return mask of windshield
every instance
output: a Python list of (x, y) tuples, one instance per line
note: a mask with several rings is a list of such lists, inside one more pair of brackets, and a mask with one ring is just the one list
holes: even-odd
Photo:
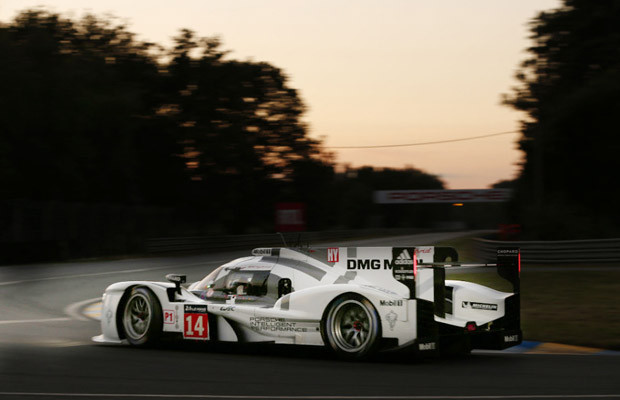
[(191, 289), (194, 290), (206, 290), (212, 287), (213, 284), (216, 278), (221, 271), (223, 267), (224, 266), (219, 267), (209, 274), (195, 286)]
[(221, 266), (203, 279), (193, 290), (196, 291), (206, 292), (204, 297), (213, 298), (227, 297), (228, 295), (249, 296), (265, 296), (267, 293), (267, 282), (270, 270), (249, 270), (237, 268), (227, 268), (223, 270)]

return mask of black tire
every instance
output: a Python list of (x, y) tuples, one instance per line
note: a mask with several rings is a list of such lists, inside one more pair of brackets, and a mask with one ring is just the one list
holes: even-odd
[(163, 327), (161, 304), (152, 291), (144, 287), (138, 287), (132, 289), (122, 309), (122, 324), (125, 337), (131, 345), (138, 346), (149, 346), (155, 344), (159, 340)]
[(376, 310), (369, 300), (361, 296), (353, 294), (346, 294), (337, 298), (328, 305), (321, 323), (321, 333), (326, 346), (335, 352), (338, 356), (348, 359), (360, 359), (368, 357), (376, 351), (381, 335), (381, 325), (380, 318)]

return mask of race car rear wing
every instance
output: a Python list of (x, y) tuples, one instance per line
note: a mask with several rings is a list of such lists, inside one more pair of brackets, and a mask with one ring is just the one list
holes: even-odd
[[(517, 294), (520, 290), (520, 271), (521, 267), (520, 254), (520, 249), (512, 247), (502, 247), (497, 249), (496, 255), (497, 259), (497, 263), (468, 263), (448, 261), (438, 262), (421, 262), (417, 263), (417, 267), (435, 267), (439, 269), (451, 268), (458, 267), (459, 269), (488, 267), (496, 267), (499, 275), (510, 282), (513, 286), (513, 292)], [(441, 248), (444, 249), (452, 249), (450, 248)]]
[[(441, 348), (457, 342), (465, 348), (490, 349), (503, 349), (521, 343), (522, 337), (520, 325), (520, 252), (518, 248), (497, 248), (496, 263), (469, 263), (442, 261), (424, 262), (414, 266), (417, 271), (416, 282), (414, 294), (417, 301), (417, 320), (418, 344), (422, 350), (430, 343), (440, 343)], [(505, 279), (512, 285), (510, 289), (506, 288), (496, 295), (496, 304), (479, 304), (489, 306), (492, 311), (503, 307), (503, 315), (489, 323), (477, 321), (475, 315), (470, 319), (463, 319), (463, 313), (455, 318), (455, 311), (464, 308), (466, 301), (456, 302), (454, 286), (456, 281), (450, 280), (450, 284), (446, 284), (446, 270), (452, 268), (458, 269), (481, 268), (494, 268), (500, 277)]]
[[(416, 293), (416, 298), (434, 302), (434, 314), (439, 317), (445, 317), (445, 299), (450, 296), (446, 296), (446, 269), (451, 268), (465, 269), (472, 268), (496, 268), (498, 275), (508, 281), (512, 286), (512, 292), (518, 298), (520, 291), (520, 252), (519, 248), (503, 247), (497, 249), (497, 263), (481, 263), (443, 262), (425, 262), (417, 263), (414, 257), (414, 272), (416, 276), (416, 287), (412, 293)], [(431, 290), (430, 279), (432, 279), (432, 288)], [(432, 270), (432, 277), (428, 275)]]

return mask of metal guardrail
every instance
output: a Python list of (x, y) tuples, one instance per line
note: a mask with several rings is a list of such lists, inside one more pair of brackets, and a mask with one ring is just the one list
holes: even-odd
[[(257, 247), (283, 246), (282, 237), (276, 233), (269, 234), (220, 235), (151, 238), (146, 240), (146, 249), (148, 253), (155, 254), (189, 252), (204, 252), (246, 249)], [(368, 237), (392, 236), (421, 233), (428, 230), (404, 228), (400, 229), (374, 229), (330, 231), (289, 233), (283, 234), (288, 246), (296, 245), (300, 239), (302, 245), (325, 241), (332, 241)]]
[(556, 241), (499, 241), (477, 238), (475, 240), (477, 256), (480, 260), (491, 261), (495, 259), (495, 252), (498, 247), (520, 247), (521, 251), (521, 258), (522, 262), (531, 263), (545, 263), (549, 264), (558, 263), (593, 263), (616, 262), (620, 262), (620, 238), (611, 239), (578, 240)]

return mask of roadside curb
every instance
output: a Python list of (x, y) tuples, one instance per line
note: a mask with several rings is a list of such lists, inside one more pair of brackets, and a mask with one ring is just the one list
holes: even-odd
[(519, 345), (505, 350), (502, 352), (533, 354), (546, 354), (579, 355), (603, 355), (620, 356), (620, 351), (609, 350), (605, 349), (589, 347), (570, 345), (555, 343), (532, 341), (524, 341)]

